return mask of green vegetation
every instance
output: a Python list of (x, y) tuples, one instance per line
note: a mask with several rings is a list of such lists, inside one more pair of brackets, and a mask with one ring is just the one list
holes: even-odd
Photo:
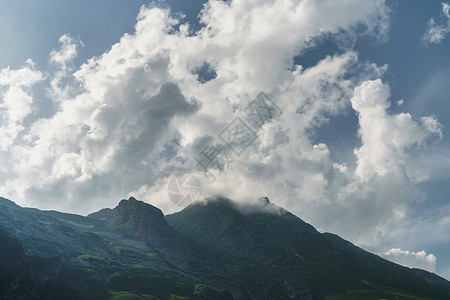
[(81, 260), (85, 260), (92, 259), (96, 260), (105, 261), (106, 259), (106, 257), (101, 257), (93, 255), (87, 253), (85, 254), (79, 255), (77, 258)]
[(159, 298), (146, 294), (135, 294), (123, 291), (118, 291), (120, 292), (114, 291), (110, 291), (111, 296), (110, 300), (159, 300)]
[[(435, 275), (419, 270), (411, 270), (386, 261), (357, 247), (335, 235), (319, 233), (311, 226), (290, 214), (240, 213), (225, 203), (217, 203), (209, 205), (192, 205), (179, 213), (163, 218), (161, 212), (139, 204), (134, 215), (121, 215), (120, 209), (116, 209), (107, 220), (85, 219), (76, 222), (87, 226), (73, 225), (73, 231), (69, 222), (67, 226), (53, 226), (54, 236), (49, 240), (48, 227), (53, 221), (49, 215), (39, 216), (40, 211), (32, 211), (32, 218), (26, 210), (21, 217), (19, 212), (13, 214), (24, 224), (19, 229), (23, 232), (33, 234), (36, 238), (23, 241), (3, 233), (0, 225), (0, 299), (105, 299), (116, 300), (138, 299), (169, 300), (233, 300), (230, 290), (246, 299), (287, 299), (366, 300), (431, 300), (450, 299), (450, 283)], [(116, 224), (114, 218), (128, 224), (129, 229), (111, 230), (110, 224)], [(22, 242), (40, 255), (26, 255)], [(31, 294), (40, 296), (37, 298), (29, 298)]]
[(135, 265), (131, 266), (132, 268), (137, 269), (153, 269), (153, 268), (149, 266), (139, 265)]
[(220, 290), (210, 286), (208, 286), (204, 284), (196, 284), (194, 288), (194, 293), (195, 299), (213, 299), (217, 300), (226, 299), (231, 299), (229, 293), (223, 290)]
[(383, 299), (390, 300), (430, 300), (430, 299), (402, 293), (386, 291), (364, 290), (349, 290), (344, 294), (325, 297), (325, 300), (385, 300)]
[(84, 253), (86, 254), (79, 255), (77, 258), (77, 259), (84, 260), (94, 260), (98, 262), (105, 263), (109, 263), (114, 265), (127, 266), (127, 265), (120, 262), (116, 260), (108, 258), (109, 257), (103, 257), (92, 255), (88, 253)]
[(111, 280), (117, 279), (123, 277), (123, 275), (119, 272), (115, 272), (109, 276), (106, 281), (109, 283), (110, 281), (111, 283)]
[(155, 253), (151, 252), (153, 253), (146, 253), (146, 256), (157, 259), (160, 259), (159, 255), (157, 254), (159, 253)]
[(117, 230), (128, 229), (127, 225), (126, 224), (116, 223), (115, 225), (111, 226), (112, 231), (113, 230)]
[(170, 295), (169, 300), (184, 300), (188, 299), (188, 298), (176, 295), (172, 295), (174, 294)]
[(98, 272), (90, 268), (81, 268), (87, 273), (94, 274)]

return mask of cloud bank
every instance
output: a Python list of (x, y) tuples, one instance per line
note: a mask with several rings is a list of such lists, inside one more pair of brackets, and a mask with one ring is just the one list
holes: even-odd
[[(0, 75), (2, 120), (0, 133), (1, 145), (0, 194), (25, 205), (85, 213), (107, 206), (114, 206), (119, 199), (132, 195), (158, 206), (168, 213), (180, 209), (168, 199), (167, 184), (173, 174), (195, 174), (202, 182), (204, 196), (222, 194), (241, 202), (251, 202), (265, 196), (323, 230), (332, 231), (361, 245), (377, 246), (392, 227), (404, 220), (409, 202), (421, 195), (414, 185), (419, 181), (412, 163), (411, 150), (426, 151), (430, 140), (438, 141), (442, 136), (440, 123), (432, 116), (416, 118), (407, 113), (392, 114), (389, 109), (389, 87), (380, 80), (387, 67), (360, 60), (352, 49), (327, 56), (308, 68), (294, 64), (294, 58), (317, 37), (324, 34), (353, 37), (370, 32), (382, 40), (388, 29), (388, 13), (383, 1), (262, 1), (208, 1), (200, 15), (201, 29), (195, 31), (178, 16), (156, 6), (142, 7), (133, 34), (126, 34), (108, 51), (77, 67), (73, 62), (83, 43), (68, 35), (60, 37), (61, 47), (51, 52), (49, 62), (53, 69), (47, 73), (36, 70), (30, 60), (19, 70), (2, 69)], [(354, 133), (362, 142), (354, 151), (354, 157), (346, 162), (333, 159), (327, 143), (312, 143), (310, 132), (317, 130), (331, 118), (348, 112), (357, 113), (359, 124)], [(249, 123), (256, 139), (238, 156), (226, 146), (220, 135), (235, 118)], [(263, 92), (282, 112), (260, 124), (250, 121), (245, 109)], [(44, 85), (54, 113), (47, 117), (38, 117), (33, 86)], [(223, 163), (212, 164), (206, 174), (196, 160), (209, 145), (217, 148)], [(199, 71), (206, 66), (211, 76), (199, 79)]]
[(427, 254), (425, 251), (413, 252), (407, 250), (405, 251), (398, 248), (394, 248), (384, 253), (384, 257), (389, 260), (396, 263), (412, 268), (418, 268), (426, 270), (430, 272), (435, 272), (436, 262), (436, 257), (432, 254)]

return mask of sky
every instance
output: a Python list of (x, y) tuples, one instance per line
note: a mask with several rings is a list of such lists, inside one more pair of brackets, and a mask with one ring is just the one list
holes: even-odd
[(97, 1), (16, 0), (0, 2), (0, 195), (21, 205), (84, 214), (116, 205), (120, 199), (133, 196), (172, 214), (198, 198), (220, 194), (243, 203), (256, 203), (265, 195), (275, 204), (285, 208), (322, 231), (332, 232), (387, 259), (411, 267), (420, 267), (450, 279), (450, 208), (448, 187), (450, 182), (450, 55), (450, 4), (446, 2), (417, 0), (329, 1), (324, 0), (176, 1), (101, 0)]

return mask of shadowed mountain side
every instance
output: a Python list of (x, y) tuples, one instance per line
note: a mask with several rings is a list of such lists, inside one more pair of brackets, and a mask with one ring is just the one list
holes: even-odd
[[(194, 239), (205, 247), (226, 258), (225, 270), (236, 276), (242, 276), (242, 282), (249, 280), (246, 289), (258, 291), (250, 298), (259, 298), (270, 293), (269, 289), (273, 285), (274, 296), (278, 293), (277, 289), (284, 289), (295, 291), (297, 296), (305, 297), (309, 293), (320, 298), (351, 289), (364, 289), (378, 287), (381, 291), (384, 287), (415, 292), (425, 295), (432, 295), (439, 290), (450, 296), (450, 283), (436, 275), (422, 270), (418, 271), (397, 265), (361, 249), (331, 233), (320, 233), (311, 226), (287, 211), (274, 205), (266, 198), (262, 198), (253, 211), (249, 206), (244, 207), (225, 198), (217, 197), (208, 201), (192, 204), (180, 212), (166, 216), (168, 223), (182, 234)], [(438, 283), (441, 287), (422, 285), (423, 281)], [(281, 284), (279, 288), (274, 286), (276, 280)], [(257, 282), (252, 282), (255, 278), (258, 278)]]
[(86, 217), (52, 211), (23, 208), (8, 200), (0, 198), (0, 299), (36, 299), (67, 299), (66, 294), (75, 299), (345, 299), (450, 299), (450, 283), (437, 275), (421, 270), (402, 267), (363, 250), (333, 234), (321, 233), (291, 213), (273, 204), (266, 198), (244, 206), (223, 197), (214, 197), (191, 205), (177, 213), (165, 216), (158, 208), (133, 198), (122, 200), (114, 209), (103, 209)]

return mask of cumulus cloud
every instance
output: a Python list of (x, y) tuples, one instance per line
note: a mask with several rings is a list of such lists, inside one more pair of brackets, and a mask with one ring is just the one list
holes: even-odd
[[(414, 190), (406, 168), (409, 149), (423, 144), (429, 138), (440, 135), (440, 124), (431, 116), (416, 122), (409, 114), (389, 115), (389, 88), (378, 80), (387, 67), (359, 61), (357, 53), (349, 51), (327, 57), (308, 68), (293, 64), (293, 59), (314, 36), (324, 34), (356, 34), (351, 30), (362, 24), (383, 36), (387, 29), (387, 12), (383, 1), (349, 1), (342, 3), (315, 1), (209, 1), (199, 17), (204, 27), (195, 32), (167, 10), (151, 7), (142, 7), (133, 34), (126, 34), (108, 51), (77, 68), (72, 65), (82, 42), (68, 35), (61, 36), (60, 48), (51, 52), (49, 61), (55, 69), (50, 75), (49, 94), (58, 108), (53, 116), (32, 121), (26, 130), (16, 132), (22, 138), (8, 143), (8, 168), (4, 168), (0, 192), (22, 204), (78, 212), (89, 212), (98, 208), (115, 205), (118, 199), (132, 194), (160, 207), (167, 213), (180, 209), (168, 200), (167, 184), (172, 174), (195, 174), (202, 179), (204, 196), (222, 194), (241, 202), (256, 201), (261, 196), (266, 196), (318, 227), (338, 233), (360, 244), (377, 244), (389, 224), (404, 217), (407, 204)], [(327, 144), (311, 142), (309, 133), (319, 128), (332, 117), (349, 111), (353, 107), (358, 114), (362, 145), (356, 151), (356, 170), (352, 161), (333, 161)], [(240, 156), (235, 155), (218, 136), (236, 118), (252, 123), (244, 110), (263, 91), (283, 113), (261, 125), (249, 124), (257, 138)], [(2, 70), (0, 81), (26, 92), (44, 76), (40, 74), (16, 75), (35, 70), (29, 66), (23, 70)], [(217, 147), (225, 164), (212, 166), (207, 174), (197, 163), (197, 159), (208, 144)], [(196, 71), (206, 65), (215, 75), (209, 81), (199, 80)], [(11, 112), (13, 125), (29, 115), (29, 110), (20, 108), (21, 115)], [(25, 104), (33, 101), (23, 96)]]
[[(204, 26), (197, 31), (167, 10), (152, 6), (141, 8), (133, 34), (124, 35), (111, 49), (79, 66), (75, 64), (82, 42), (70, 35), (62, 35), (59, 47), (49, 54), (49, 73), (40, 72), (29, 60), (21, 69), (0, 69), (0, 140), (0, 194), (24, 205), (88, 214), (96, 209), (115, 206), (120, 198), (135, 196), (159, 207), (168, 213), (181, 209), (168, 198), (167, 185), (174, 174), (195, 174), (202, 182), (204, 196), (220, 194), (244, 203), (258, 203), (259, 197), (265, 196), (322, 230), (337, 233), (357, 244), (374, 250), (383, 240), (398, 241), (408, 229), (428, 237), (433, 228), (409, 223), (408, 208), (411, 202), (424, 197), (415, 184), (430, 178), (430, 165), (448, 161), (448, 152), (431, 160), (431, 146), (443, 137), (441, 125), (434, 116), (413, 116), (408, 113), (391, 113), (390, 87), (380, 80), (387, 68), (360, 60), (357, 53), (344, 46), (338, 54), (332, 53), (308, 68), (294, 64), (294, 58), (318, 36), (325, 35), (353, 41), (369, 31), (383, 41), (389, 28), (388, 11), (383, 1), (330, 1), (268, 0), (236, 1), (208, 1), (199, 17)], [(313, 141), (310, 135), (334, 117), (350, 113), (357, 113), (358, 123), (353, 132), (345, 132), (359, 137), (361, 145), (349, 151), (354, 156), (338, 160), (332, 153), (334, 149), (323, 141)], [(219, 136), (236, 117), (248, 123), (256, 137), (240, 155), (235, 155)], [(282, 112), (258, 125), (246, 114), (246, 108), (262, 91)], [(36, 119), (33, 114), (35, 101), (33, 87), (44, 84), (55, 110), (44, 118)], [(386, 256), (427, 262), (423, 265), (406, 264), (434, 271), (433, 255), (391, 249)], [(218, 151), (219, 164), (210, 164), (207, 174), (197, 161), (209, 145)], [(198, 72), (206, 66), (210, 74), (206, 81)], [(439, 228), (448, 229), (448, 220), (441, 216)], [(403, 239), (401, 244), (391, 244), (414, 250)], [(367, 32), (357, 31), (363, 25)]]
[(378, 80), (363, 82), (360, 86), (355, 89), (354, 95), (351, 99), (352, 106), (358, 114), (360, 127), (358, 132), (362, 141), (362, 146), (354, 151), (357, 158), (357, 166), (355, 173), (364, 180), (370, 179), (374, 174), (382, 176), (390, 172), (396, 172), (401, 173), (405, 171), (406, 150), (416, 144), (420, 144), (428, 137), (432, 135), (437, 135), (442, 138), (441, 126), (434, 117), (422, 117), (422, 124), (419, 124), (413, 120), (411, 115), (407, 113), (402, 113), (395, 115), (388, 114), (387, 110), (390, 106), (388, 99), (390, 94), (389, 87)]
[(423, 118), (416, 122), (408, 113), (392, 114), (388, 111), (390, 105), (389, 99), (389, 87), (377, 79), (364, 81), (354, 88), (353, 94), (349, 97), (352, 107), (358, 115), (359, 127), (358, 134), (361, 140), (361, 146), (355, 149), (356, 167), (351, 169), (340, 166), (331, 161), (327, 148), (323, 146), (316, 147), (324, 156), (328, 172), (322, 172), (321, 177), (316, 170), (313, 182), (316, 184), (322, 181), (322, 185), (313, 190), (314, 184), (307, 181), (309, 191), (314, 191), (314, 195), (322, 194), (324, 200), (315, 202), (301, 208), (310, 219), (313, 224), (319, 224), (324, 228), (337, 232), (346, 238), (356, 242), (360, 245), (374, 249), (389, 234), (392, 227), (398, 226), (405, 220), (410, 202), (421, 197), (420, 191), (414, 186), (418, 179), (416, 175), (417, 171), (412, 162), (415, 158), (410, 156), (410, 150), (426, 146), (428, 139), (434, 139), (439, 140), (441, 136), (440, 125), (433, 117), (425, 117), (431, 124), (427, 125)]
[(82, 42), (78, 40), (73, 38), (66, 34), (65, 34), (58, 39), (61, 45), (61, 48), (57, 50), (52, 50), (50, 54), (50, 62), (63, 66), (63, 68), (67, 68), (67, 63), (71, 61), (77, 57), (77, 48), (79, 45), (83, 46)]
[(50, 82), (50, 86), (47, 90), (51, 99), (57, 103), (70, 99), (72, 94), (77, 90), (77, 86), (74, 83), (72, 74), (74, 67), (73, 61), (78, 56), (78, 48), (84, 46), (83, 42), (66, 34), (65, 34), (59, 38), (60, 48), (52, 50), (49, 57), (49, 62), (56, 68), (53, 72), (52, 77)]
[(447, 34), (450, 33), (450, 4), (442, 2), (442, 13), (444, 20), (438, 24), (432, 17), (428, 23), (428, 28), (423, 37), (424, 42), (429, 44), (432, 43), (437, 44), (441, 43)]
[(24, 130), (23, 121), (32, 111), (33, 98), (32, 93), (32, 86), (44, 79), (43, 74), (39, 71), (36, 70), (32, 61), (28, 60), (25, 66), (17, 70), (12, 70), (8, 67), (0, 70), (0, 110), (2, 114), (0, 132), (0, 147), (5, 151), (12, 145), (19, 134)]
[(414, 252), (406, 250), (403, 250), (399, 248), (394, 248), (384, 253), (384, 257), (389, 260), (407, 267), (413, 268), (417, 268), (426, 270), (430, 272), (435, 272), (436, 264), (436, 256), (432, 254), (428, 254), (424, 251)]
[(0, 85), (9, 87), (14, 86), (12, 87), (28, 88), (32, 86), (43, 79), (42, 73), (36, 70), (34, 64), (32, 60), (27, 60), (25, 66), (21, 68), (16, 70), (11, 70), (9, 66), (0, 70)]
[[(408, 165), (410, 149), (425, 147), (427, 140), (441, 137), (441, 126), (434, 117), (425, 117), (416, 121), (407, 113), (392, 115), (389, 111), (389, 87), (378, 80), (387, 68), (359, 60), (357, 53), (351, 50), (328, 56), (307, 69), (294, 63), (294, 57), (316, 36), (324, 33), (357, 35), (353, 30), (361, 24), (383, 35), (387, 29), (387, 11), (383, 1), (348, 1), (337, 3), (326, 1), (208, 1), (199, 17), (204, 27), (196, 31), (167, 10), (154, 7), (142, 7), (133, 34), (126, 34), (108, 51), (75, 68), (74, 63), (81, 42), (67, 35), (60, 38), (60, 48), (51, 52), (49, 61), (54, 70), (50, 75), (49, 94), (56, 107), (54, 115), (31, 121), (26, 127), (21, 121), (31, 114), (28, 108), (13, 109), (6, 106), (8, 121), (2, 123), (2, 130), (19, 125), (5, 150), (5, 163), (0, 170), (0, 194), (26, 205), (85, 213), (107, 206), (114, 206), (119, 199), (132, 195), (158, 206), (168, 213), (180, 209), (168, 199), (167, 184), (173, 174), (194, 174), (202, 180), (204, 197), (219, 193), (241, 202), (257, 201), (260, 196), (265, 196), (320, 228), (338, 233), (361, 245), (377, 244), (388, 231), (388, 227), (405, 217), (407, 205), (415, 192)], [(358, 115), (361, 146), (356, 149), (354, 161), (334, 161), (327, 143), (311, 141), (310, 132), (316, 130), (335, 116), (348, 112), (353, 108)], [(29, 65), (19, 70), (2, 69), (0, 76), (5, 95), (11, 88), (23, 91), (21, 103), (28, 107), (33, 103), (31, 88), (45, 77)], [(237, 117), (248, 123), (257, 137), (238, 157), (218, 136)], [(253, 124), (244, 110), (262, 91), (281, 109), (282, 113), (262, 124)], [(196, 160), (208, 144), (216, 147), (225, 163), (211, 166), (206, 174)], [(199, 80), (198, 70), (205, 66), (215, 75), (209, 80)]]
[[(258, 181), (276, 171), (276, 167), (288, 164), (285, 157), (277, 156), (274, 150), (285, 145), (284, 156), (288, 155), (294, 145), (287, 147), (286, 142), (295, 140), (296, 147), (306, 147), (300, 158), (311, 165), (309, 154), (314, 162), (326, 153), (323, 146), (316, 150), (303, 133), (306, 127), (316, 126), (325, 120), (321, 115), (325, 113), (337, 114), (347, 106), (345, 99), (360, 78), (344, 79), (346, 67), (360, 65), (370, 73), (378, 68), (358, 62), (356, 54), (352, 52), (326, 59), (307, 71), (298, 66), (293, 69), (293, 58), (311, 37), (324, 32), (337, 33), (343, 28), (350, 28), (356, 24), (365, 24), (369, 27), (386, 26), (381, 20), (387, 19), (383, 1), (335, 3), (291, 0), (287, 1), (209, 1), (199, 17), (204, 26), (197, 33), (167, 10), (153, 7), (142, 7), (133, 34), (126, 34), (110, 50), (75, 69), (73, 62), (82, 43), (68, 34), (60, 38), (60, 48), (51, 51), (49, 61), (54, 70), (50, 75), (49, 95), (56, 103), (55, 115), (33, 121), (21, 134), (21, 140), (10, 139), (8, 151), (11, 164), (7, 178), (1, 182), (0, 193), (23, 204), (73, 211), (84, 211), (112, 205), (125, 194), (148, 190), (165, 190), (164, 183), (173, 172), (201, 172), (195, 165), (194, 142), (207, 136), (214, 137), (236, 116), (244, 115), (243, 109), (261, 90), (279, 98), (279, 103), (288, 112), (279, 124), (269, 124), (257, 129), (262, 142), (256, 145), (211, 188), (211, 193), (223, 191), (224, 181), (241, 176), (249, 185), (236, 187), (255, 194), (260, 185)], [(0, 83), (25, 92), (36, 82), (36, 76), (18, 76), (33, 69), (29, 67), (22, 70), (2, 70)], [(215, 79), (199, 83), (195, 71), (207, 63), (216, 75)], [(22, 106), (18, 111), (8, 107), (13, 126), (31, 112)], [(155, 199), (156, 192), (145, 199), (170, 210), (177, 209), (164, 198)], [(33, 100), (23, 94), (13, 98), (29, 106)], [(309, 180), (305, 173), (299, 180)]]

